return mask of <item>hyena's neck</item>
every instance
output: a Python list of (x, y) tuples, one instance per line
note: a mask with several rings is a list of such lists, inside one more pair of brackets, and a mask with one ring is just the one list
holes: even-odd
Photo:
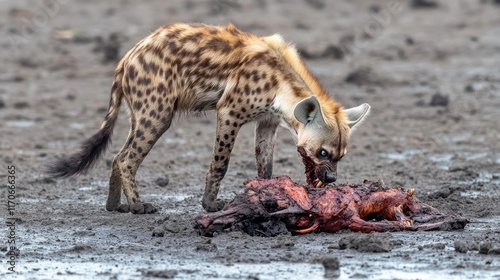
[(279, 93), (274, 97), (273, 107), (276, 111), (280, 112), (282, 120), (287, 124), (286, 126), (292, 131), (298, 132), (303, 128), (303, 124), (298, 121), (294, 115), (294, 110), (297, 104), (306, 98), (312, 96), (316, 96), (320, 104), (323, 115), (327, 124), (330, 125), (340, 122), (345, 122), (346, 118), (343, 112), (343, 107), (332, 98), (306, 66), (301, 59), (296, 49), (291, 45), (285, 42), (277, 35), (263, 38), (269, 45), (273, 49), (279, 53), (287, 66), (282, 69), (286, 74), (281, 82), (279, 86)]
[(302, 129), (303, 125), (295, 118), (294, 114), (294, 110), (296, 106), (302, 99), (308, 97), (306, 96), (300, 98), (296, 97), (293, 93), (289, 93), (281, 94), (277, 94), (274, 100), (273, 104), (273, 108), (278, 112), (279, 112), (282, 119), (285, 123), (288, 129), (296, 134), (298, 131)]

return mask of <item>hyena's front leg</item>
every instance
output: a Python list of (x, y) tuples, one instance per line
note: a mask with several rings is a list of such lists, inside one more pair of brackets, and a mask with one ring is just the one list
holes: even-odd
[(221, 210), (225, 204), (224, 201), (217, 199), (217, 197), (221, 181), (225, 176), (228, 166), (232, 149), (239, 130), (244, 123), (242, 119), (237, 118), (239, 114), (231, 110), (219, 109), (217, 116), (217, 123), (216, 136), (212, 161), (206, 177), (206, 184), (202, 204), (204, 209), (209, 212), (213, 212)]
[(255, 136), (255, 152), (258, 175), (259, 178), (267, 179), (271, 178), (273, 169), (273, 156), (274, 148), (276, 140), (276, 134), (277, 128), (279, 124), (279, 119), (268, 119), (256, 123)]

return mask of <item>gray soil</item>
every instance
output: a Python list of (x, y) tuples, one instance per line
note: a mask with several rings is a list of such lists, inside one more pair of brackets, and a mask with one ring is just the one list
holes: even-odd
[[(321, 279), (325, 277), (383, 279), (500, 279), (500, 273), (500, 108), (500, 6), (497, 1), (299, 1), (132, 1), (54, 1), (10, 1), (0, 4), (0, 61), (0, 156), (2, 167), (0, 187), (2, 200), (0, 224), (4, 225), (10, 217), (16, 218), (16, 275), (8, 271), (7, 226), (1, 230), (2, 265), (0, 279), (129, 279), (154, 277), (184, 279)], [(263, 35), (280, 33), (303, 53), (312, 71), (337, 100), (348, 107), (367, 102), (373, 107), (370, 117), (353, 135), (348, 154), (339, 165), (339, 181), (360, 183), (365, 178), (416, 189), (415, 196), (447, 213), (468, 217), (472, 222), (462, 231), (414, 232), (371, 234), (344, 232), (333, 234), (318, 233), (301, 236), (251, 237), (237, 230), (228, 230), (211, 238), (201, 237), (193, 227), (194, 217), (204, 212), (200, 204), (206, 171), (210, 162), (215, 126), (213, 112), (197, 116), (180, 117), (156, 145), (139, 170), (137, 178), (142, 199), (161, 207), (158, 214), (136, 215), (104, 211), (110, 162), (125, 140), (128, 132), (127, 112), (123, 107), (113, 138), (113, 144), (103, 160), (88, 175), (55, 181), (44, 176), (42, 171), (48, 160), (68, 154), (99, 128), (107, 107), (113, 71), (117, 60), (139, 40), (161, 25), (177, 21), (191, 21), (223, 25), (231, 21), (243, 30)], [(256, 176), (253, 147), (253, 127), (249, 124), (239, 135), (227, 175), (222, 184), (221, 198), (229, 199), (242, 192), (243, 181)], [(290, 135), (283, 129), (279, 134), (275, 157), (274, 175), (290, 175), (295, 181), (304, 182), (303, 166)], [(16, 166), (16, 207), (12, 217), (7, 212), (7, 164)]]

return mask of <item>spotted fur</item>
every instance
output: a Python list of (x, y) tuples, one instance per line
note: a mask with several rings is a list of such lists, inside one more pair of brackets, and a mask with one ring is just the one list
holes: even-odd
[[(140, 201), (135, 178), (137, 169), (161, 135), (168, 129), (175, 114), (179, 112), (217, 110), (216, 136), (212, 161), (206, 179), (206, 186), (202, 204), (207, 211), (219, 210), (224, 204), (217, 199), (220, 183), (226, 173), (232, 149), (239, 130), (247, 122), (256, 122), (255, 151), (259, 178), (271, 178), (273, 153), (277, 128), (281, 122), (295, 134), (302, 152), (318, 166), (326, 165), (325, 173), (332, 171), (333, 166), (346, 151), (351, 125), (349, 114), (321, 86), (302, 61), (294, 47), (287, 43), (278, 35), (262, 37), (240, 31), (233, 25), (219, 27), (200, 24), (187, 24), (177, 23), (160, 28), (134, 46), (117, 65), (108, 112), (98, 133), (84, 142), (80, 151), (54, 163), (48, 170), (55, 177), (66, 177), (87, 171), (105, 150), (118, 115), (120, 104), (123, 99), (130, 110), (131, 128), (127, 141), (112, 163), (107, 210), (129, 210), (135, 213), (147, 213), (157, 211), (154, 206)], [(316, 155), (319, 149), (328, 149), (329, 158), (319, 158)], [(120, 195), (123, 190), (128, 203), (126, 207), (120, 206)], [(315, 176), (322, 180), (321, 174)]]

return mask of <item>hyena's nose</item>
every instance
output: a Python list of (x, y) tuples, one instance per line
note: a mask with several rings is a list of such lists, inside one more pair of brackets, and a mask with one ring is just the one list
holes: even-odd
[(331, 183), (336, 181), (336, 173), (334, 172), (326, 172), (324, 178), (324, 182), (327, 183)]

